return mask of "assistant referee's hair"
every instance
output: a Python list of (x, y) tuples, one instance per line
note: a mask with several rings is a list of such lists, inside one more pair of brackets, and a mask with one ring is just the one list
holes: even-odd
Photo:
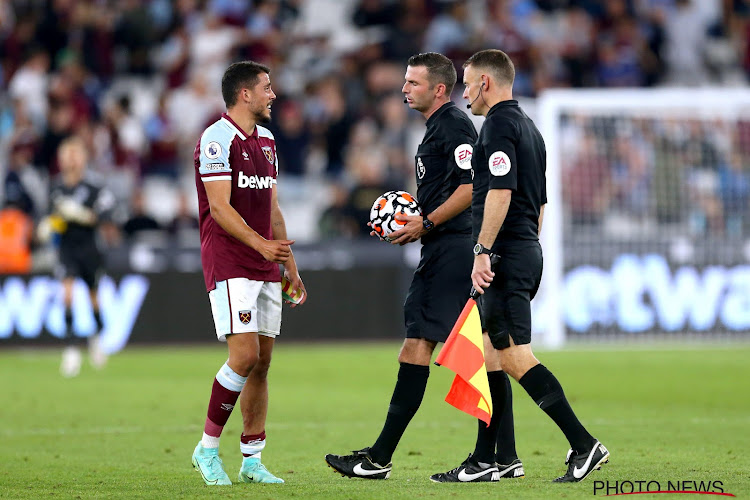
[(514, 64), (506, 53), (497, 49), (487, 49), (475, 53), (463, 64), (463, 68), (470, 66), (490, 72), (497, 79), (499, 84), (504, 85), (512, 86), (515, 76)]
[(428, 79), (432, 87), (438, 84), (443, 83), (446, 87), (446, 95), (450, 96), (457, 80), (457, 73), (454, 65), (452, 61), (444, 55), (433, 52), (428, 52), (415, 55), (409, 58), (407, 65), (412, 67), (421, 66), (426, 67), (428, 74)]
[(222, 78), (222, 94), (226, 107), (230, 108), (236, 104), (237, 100), (237, 95), (241, 88), (252, 88), (259, 82), (259, 75), (263, 73), (270, 74), (270, 68), (262, 64), (251, 61), (242, 61), (234, 63), (227, 68)]

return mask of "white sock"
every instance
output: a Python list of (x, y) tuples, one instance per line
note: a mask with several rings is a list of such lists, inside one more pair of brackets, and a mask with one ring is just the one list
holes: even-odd
[(219, 448), (220, 437), (210, 436), (204, 432), (201, 441), (201, 445), (205, 448)]

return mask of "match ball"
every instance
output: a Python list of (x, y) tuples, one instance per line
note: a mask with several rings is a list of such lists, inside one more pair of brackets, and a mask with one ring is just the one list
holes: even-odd
[(421, 210), (417, 201), (411, 194), (405, 191), (388, 191), (379, 197), (374, 203), (370, 212), (370, 221), (372, 230), (384, 241), (390, 241), (388, 235), (402, 228), (407, 223), (395, 220), (395, 215), (399, 213), (410, 216), (417, 215), (421, 215)]

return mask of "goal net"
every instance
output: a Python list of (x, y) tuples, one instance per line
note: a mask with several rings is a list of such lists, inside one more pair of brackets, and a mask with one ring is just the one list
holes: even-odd
[(545, 274), (539, 296), (534, 305), (535, 328), (547, 346), (556, 347), (568, 340), (638, 340), (663, 338), (681, 341), (696, 337), (729, 338), (750, 338), (750, 91), (723, 89), (592, 90), (550, 90), (537, 99), (535, 116), (547, 146), (548, 205), (542, 235), (545, 254)]

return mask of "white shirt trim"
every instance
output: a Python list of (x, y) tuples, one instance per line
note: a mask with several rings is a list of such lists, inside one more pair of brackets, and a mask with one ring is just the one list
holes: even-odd
[(276, 140), (270, 130), (262, 126), (258, 125), (256, 125), (256, 127), (258, 131), (258, 136), (260, 137), (264, 137), (268, 138), (272, 140)]
[(231, 122), (224, 117), (221, 117), (221, 121), (222, 121), (234, 130), (237, 135), (244, 141), (246, 138), (244, 134)]
[(231, 175), (227, 175), (229, 176), (219, 176), (201, 177), (202, 181), (205, 182), (221, 180), (230, 180), (230, 182), (232, 178)]

